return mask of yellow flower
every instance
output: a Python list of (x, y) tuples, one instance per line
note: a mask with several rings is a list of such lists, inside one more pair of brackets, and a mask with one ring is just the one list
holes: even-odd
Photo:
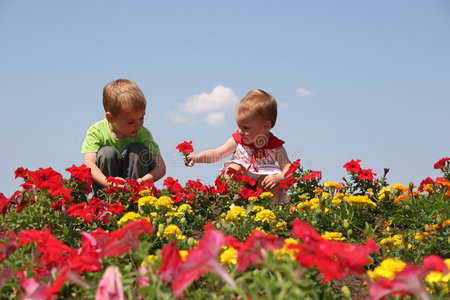
[(250, 196), (252, 197), (248, 197), (248, 201), (257, 201), (259, 198), (255, 196)]
[(345, 240), (345, 237), (342, 237), (342, 233), (340, 232), (330, 232), (326, 231), (324, 232), (326, 233), (321, 236), (326, 240), (332, 240), (341, 241)]
[(122, 216), (122, 217), (118, 222), (118, 226), (121, 227), (122, 227), (128, 223), (132, 221), (139, 221), (143, 218), (142, 217), (140, 214), (133, 212), (129, 212)]
[(237, 263), (237, 251), (235, 248), (231, 247), (226, 247), (226, 248), (220, 255), (220, 261), (223, 266), (230, 264), (236, 265)]
[(235, 224), (236, 224), (242, 219), (247, 217), (248, 216), (246, 210), (239, 206), (233, 206), (227, 213), (225, 219), (225, 221), (229, 223), (231, 222)]
[(401, 234), (400, 234), (393, 235), (395, 236), (385, 238), (380, 241), (380, 245), (381, 245), (383, 249), (386, 249), (388, 247), (399, 246), (403, 245), (403, 238)]
[(373, 271), (368, 270), (368, 274), (372, 281), (379, 281), (381, 276), (382, 277), (386, 278), (392, 281), (395, 277), (395, 273), (402, 271), (406, 265), (403, 261), (399, 260), (400, 259), (387, 258), (381, 262), (380, 266), (376, 267)]
[(172, 212), (170, 211), (165, 214), (166, 217), (170, 217), (174, 218), (172, 217), (177, 217), (182, 215), (182, 213), (181, 213), (177, 211), (178, 212)]
[(263, 200), (267, 199), (271, 199), (273, 196), (274, 195), (270, 192), (264, 192), (258, 197)]
[(161, 196), (161, 197), (157, 199), (158, 200), (154, 203), (154, 207), (158, 210), (162, 209), (163, 208), (170, 209), (168, 210), (172, 209), (172, 204), (173, 202), (171, 198), (167, 196)]
[(186, 239), (186, 236), (183, 235), (180, 229), (177, 225), (171, 224), (164, 229), (163, 237), (168, 239), (169, 240), (177, 240)]
[(280, 232), (287, 232), (287, 223), (283, 220), (280, 219), (277, 223), (274, 228), (275, 231)]
[(335, 182), (328, 181), (324, 183), (324, 187), (327, 188), (334, 189), (338, 189), (340, 188), (340, 184), (336, 182)]
[(368, 195), (351, 195), (347, 197), (346, 196), (345, 201), (348, 203), (353, 206), (356, 206), (357, 208), (362, 207), (366, 207), (371, 206), (369, 207), (375, 208), (376, 206), (376, 204), (369, 199)]
[(141, 196), (148, 196), (146, 195), (150, 194), (151, 191), (148, 189), (146, 189), (139, 192), (140, 197)]
[(401, 184), (398, 183), (394, 185), (393, 184), (392, 189), (399, 193), (403, 193), (404, 189), (405, 191), (405, 186)]
[(340, 204), (345, 196), (343, 193), (337, 193), (334, 197), (331, 202), (333, 203), (331, 204)]
[(285, 243), (281, 249), (277, 249), (273, 250), (273, 252), (276, 256), (278, 260), (283, 261), (284, 261), (286, 256), (289, 256), (294, 261), (299, 250), (297, 249), (289, 249), (289, 245), (296, 245), (300, 243), (296, 240), (292, 238), (285, 238)]
[[(435, 271), (431, 271), (425, 278), (426, 283), (431, 287), (429, 290), (431, 293), (434, 292), (434, 285), (436, 285), (442, 288), (442, 292), (445, 294), (449, 293), (448, 283), (450, 280), (450, 272), (444, 275), (443, 273)], [(447, 267), (450, 271), (450, 259), (445, 259), (444, 261), (447, 266)]]
[(321, 195), (323, 191), (324, 190), (320, 187), (318, 187), (314, 189), (313, 192), (315, 193), (315, 197), (317, 197)]
[(254, 207), (253, 205), (252, 212), (258, 212), (264, 209), (264, 208), (263, 206), (255, 205)]
[(263, 209), (257, 213), (255, 217), (255, 221), (258, 221), (262, 223), (266, 223), (270, 224), (275, 221), (277, 219), (275, 215), (272, 211), (267, 209)]
[(157, 200), (157, 198), (153, 196), (145, 196), (138, 199), (138, 207), (140, 208), (145, 205), (154, 205), (154, 204)]
[(194, 213), (191, 206), (188, 204), (184, 204), (180, 205), (180, 206), (177, 211), (180, 213), (185, 213), (192, 214)]
[(378, 199), (379, 201), (390, 200), (392, 198), (391, 193), (391, 191), (392, 187), (388, 187), (381, 189), (378, 194)]
[(155, 264), (157, 257), (156, 255), (151, 254), (149, 255), (148, 255), (146, 259), (143, 262), (142, 260), (141, 266), (144, 266), (151, 265)]
[(186, 261), (186, 259), (189, 253), (187, 250), (179, 250), (179, 253), (181, 257), (182, 261)]

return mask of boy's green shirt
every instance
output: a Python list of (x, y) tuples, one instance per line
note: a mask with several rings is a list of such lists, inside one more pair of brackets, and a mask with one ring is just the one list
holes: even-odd
[(112, 146), (121, 153), (127, 148), (129, 144), (136, 142), (141, 143), (148, 147), (149, 151), (154, 155), (160, 155), (160, 150), (158, 144), (154, 141), (152, 136), (150, 132), (146, 127), (142, 127), (134, 137), (129, 137), (120, 140), (115, 138), (112, 133), (110, 129), (109, 124), (106, 118), (93, 124), (87, 131), (85, 139), (82, 145), (81, 153), (90, 153), (94, 152), (97, 153), (102, 147), (107, 146)]

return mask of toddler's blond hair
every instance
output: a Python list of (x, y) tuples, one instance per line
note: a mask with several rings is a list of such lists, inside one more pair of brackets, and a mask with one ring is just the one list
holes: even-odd
[(119, 79), (109, 83), (104, 87), (103, 92), (103, 104), (105, 112), (110, 112), (113, 116), (117, 116), (121, 111), (124, 107), (136, 110), (146, 110), (146, 100), (141, 90), (135, 83), (130, 80), (126, 79)]
[(236, 114), (255, 114), (262, 117), (263, 121), (267, 121), (267, 120), (271, 122), (271, 127), (274, 127), (277, 117), (277, 103), (273, 96), (266, 92), (262, 90), (258, 89), (253, 89), (247, 93), (239, 103), (236, 110)]

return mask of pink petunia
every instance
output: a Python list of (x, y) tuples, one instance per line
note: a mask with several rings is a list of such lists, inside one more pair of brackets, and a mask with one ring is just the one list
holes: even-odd
[(126, 299), (123, 291), (123, 287), (122, 283), (120, 269), (116, 266), (109, 266), (106, 270), (101, 279), (96, 292), (95, 300), (122, 300)]

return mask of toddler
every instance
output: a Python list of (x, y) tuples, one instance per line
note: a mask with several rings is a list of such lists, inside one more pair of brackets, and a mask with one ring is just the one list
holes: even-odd
[(255, 179), (258, 187), (270, 192), (274, 195), (273, 200), (277, 202), (286, 200), (282, 199), (282, 191), (278, 186), (279, 182), (286, 177), (284, 175), (289, 168), (290, 164), (286, 151), (283, 146), (284, 142), (273, 135), (270, 131), (275, 124), (277, 116), (277, 104), (274, 98), (263, 90), (255, 89), (248, 92), (245, 96), (239, 103), (236, 109), (236, 114), (237, 132), (232, 135), (223, 145), (217, 148), (204, 151), (197, 154), (191, 154), (186, 162), (186, 166), (192, 166), (196, 163), (213, 163), (223, 159), (233, 153), (230, 161), (226, 162), (221, 170), (223, 174), (227, 174), (229, 169), (233, 169), (241, 172)]
[[(159, 146), (155, 143), (149, 130), (143, 126), (146, 104), (146, 100), (142, 92), (134, 82), (126, 79), (119, 79), (106, 85), (103, 90), (103, 104), (105, 112), (105, 119), (97, 122), (88, 129), (80, 152), (84, 154), (84, 164), (91, 169), (94, 182), (94, 192), (96, 196), (98, 188), (107, 186), (107, 177), (112, 176), (124, 183), (128, 179), (135, 179), (140, 183), (151, 180), (156, 181), (164, 176), (166, 171), (165, 163), (160, 153)], [(124, 187), (120, 183), (117, 187)]]

